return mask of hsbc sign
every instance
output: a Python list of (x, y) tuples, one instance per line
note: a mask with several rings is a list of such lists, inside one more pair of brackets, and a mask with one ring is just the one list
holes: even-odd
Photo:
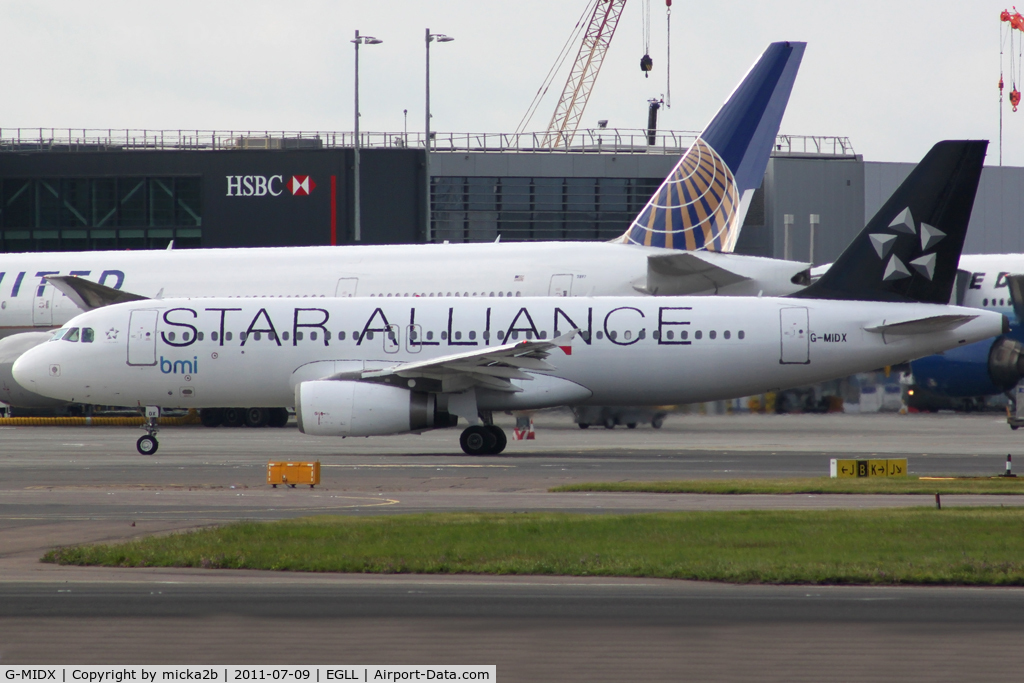
[(293, 175), (286, 181), (282, 175), (263, 176), (259, 175), (230, 175), (225, 177), (227, 182), (226, 197), (245, 197), (278, 196), (286, 191), (295, 196), (308, 196), (317, 187), (310, 175)]

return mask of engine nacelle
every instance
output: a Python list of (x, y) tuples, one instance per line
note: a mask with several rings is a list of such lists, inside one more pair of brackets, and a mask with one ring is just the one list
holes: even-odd
[(1024, 344), (1015, 338), (1021, 331), (1016, 328), (1013, 333), (952, 349), (942, 354), (933, 355), (913, 361), (911, 365), (914, 378), (918, 385), (930, 391), (949, 397), (969, 397), (998, 394), (1009, 390), (1024, 377)]
[(437, 408), (435, 395), (387, 385), (353, 381), (318, 380), (298, 383), (295, 390), (296, 415), (300, 431), (306, 434), (322, 436), (369, 436), (394, 434), (454, 426), (458, 418)]
[(989, 373), (993, 383), (1004, 390), (1008, 390), (1015, 386), (1024, 376), (1024, 344), (1016, 340), (1004, 336), (996, 339), (990, 351), (988, 362)]

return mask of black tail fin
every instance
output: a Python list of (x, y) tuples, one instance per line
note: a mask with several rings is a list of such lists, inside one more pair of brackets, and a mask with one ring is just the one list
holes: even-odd
[(802, 298), (878, 301), (910, 301), (947, 304), (950, 299), (981, 173), (988, 141), (944, 141), (935, 145), (825, 274), (812, 285), (792, 296)]

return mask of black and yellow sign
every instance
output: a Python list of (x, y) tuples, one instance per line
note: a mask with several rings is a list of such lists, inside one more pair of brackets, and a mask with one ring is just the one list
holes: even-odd
[(899, 459), (831, 459), (830, 473), (832, 478), (902, 477), (907, 475), (907, 458)]

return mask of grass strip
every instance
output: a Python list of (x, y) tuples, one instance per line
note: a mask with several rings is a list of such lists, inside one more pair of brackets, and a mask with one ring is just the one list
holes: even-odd
[(550, 488), (549, 492), (611, 492), (666, 493), (743, 494), (991, 494), (1024, 494), (1024, 478), (920, 478), (911, 476), (900, 478), (833, 478), (825, 477), (777, 479), (740, 479), (718, 480), (596, 482), (571, 484)]
[(118, 544), (59, 548), (46, 554), (44, 562), (125, 567), (180, 567), (235, 568), (318, 572), (492, 574), (654, 577), (745, 583), (800, 584), (897, 584), (1024, 585), (1024, 510), (1013, 508), (915, 508), (874, 510), (693, 512), (619, 515), (586, 515), (555, 513), (465, 513), (356, 517), (318, 517), (262, 523), (247, 522)]

